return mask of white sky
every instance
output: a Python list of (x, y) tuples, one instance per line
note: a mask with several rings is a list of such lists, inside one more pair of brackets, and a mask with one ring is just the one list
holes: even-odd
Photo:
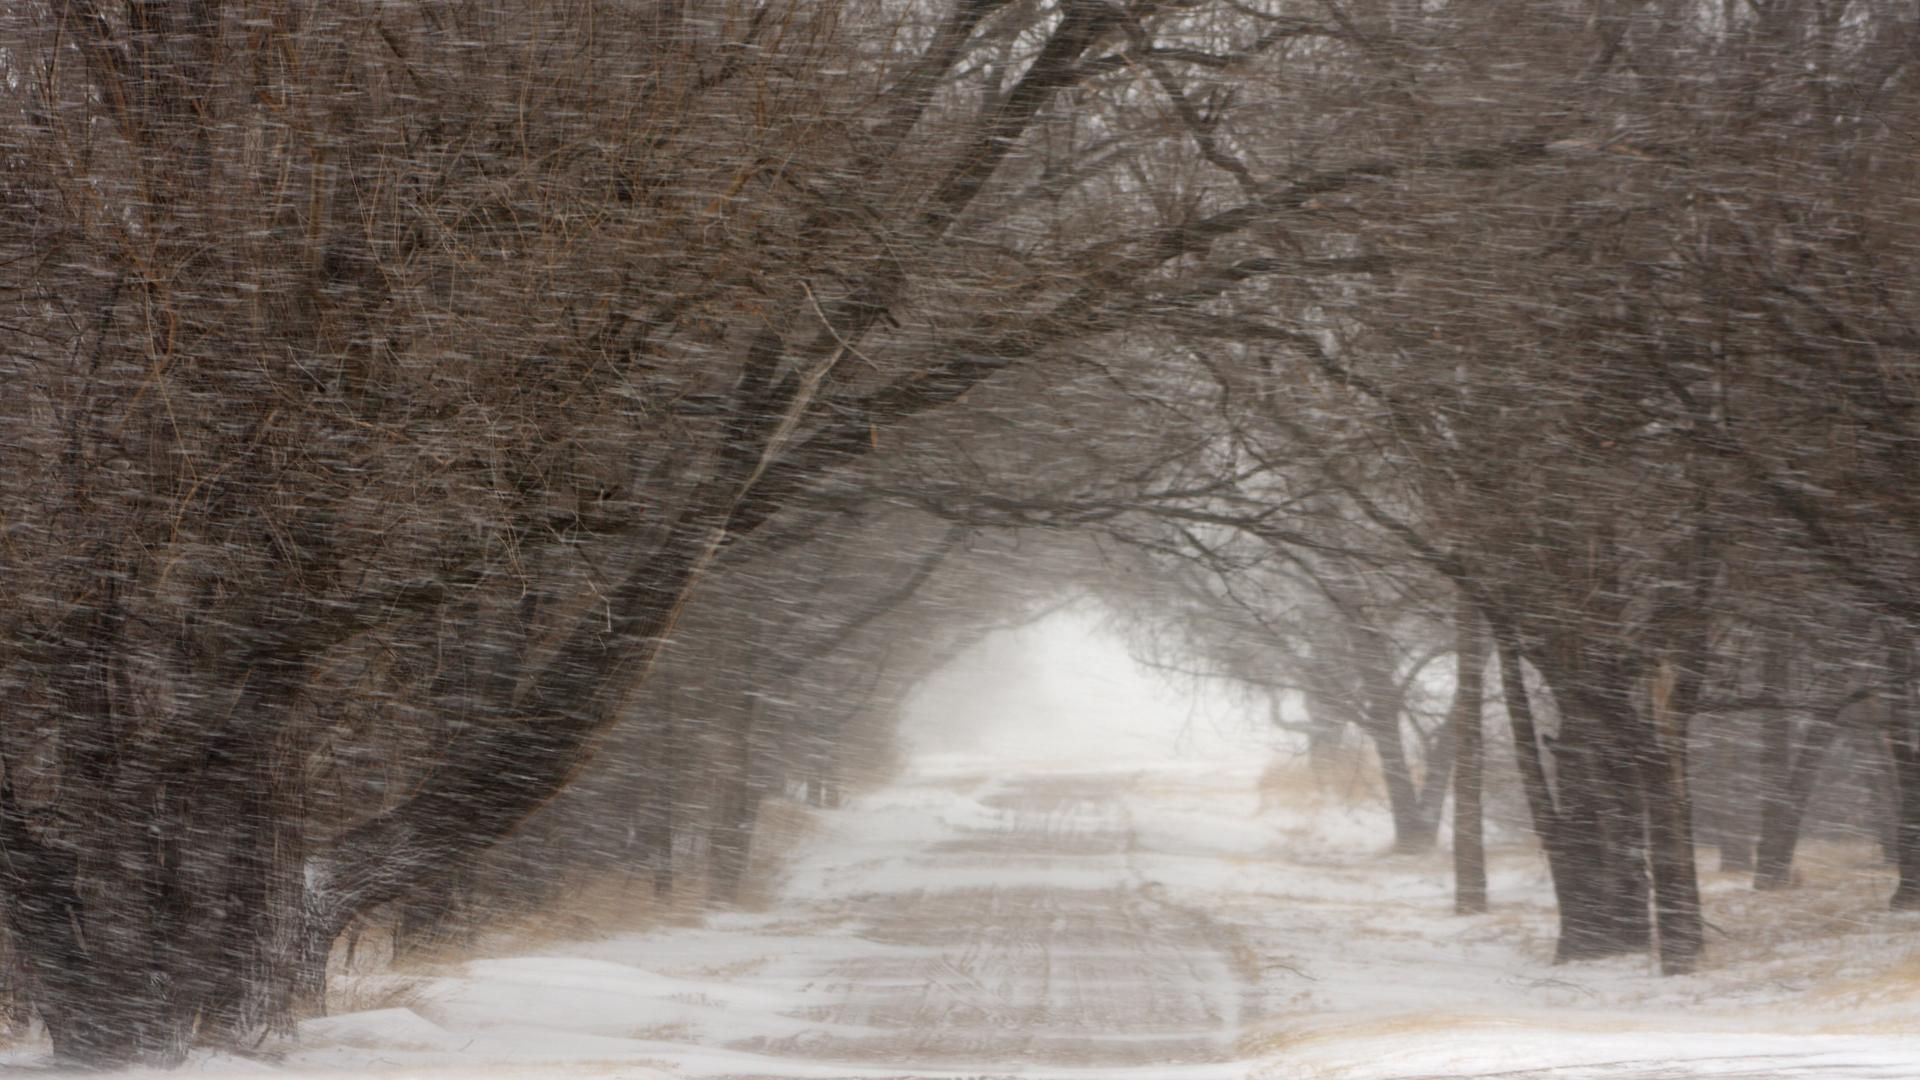
[(1098, 607), (1077, 604), (1026, 627), (995, 633), (936, 672), (909, 696), (900, 735), (917, 768), (938, 768), (945, 761), (991, 757), (1011, 767), (1041, 769), (1108, 767), (1163, 760), (1243, 760), (1251, 753), (1264, 755), (1275, 739), (1263, 716), (1181, 679), (1137, 664), (1122, 640), (1101, 628)]

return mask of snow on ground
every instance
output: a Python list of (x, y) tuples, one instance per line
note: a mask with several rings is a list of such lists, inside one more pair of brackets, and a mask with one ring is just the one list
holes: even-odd
[[(452, 974), (367, 976), (350, 993), (380, 1006), (310, 1022), (278, 1069), (334, 1074), (824, 1078), (959, 1077), (1372, 1078), (1434, 1076), (1920, 1076), (1920, 922), (1862, 907), (1794, 927), (1807, 937), (1717, 943), (1702, 975), (1662, 980), (1640, 959), (1560, 967), (1550, 964), (1552, 914), (1538, 857), (1518, 847), (1497, 853), (1491, 915), (1454, 917), (1444, 856), (1385, 856), (1385, 815), (1330, 804), (1304, 774), (1262, 804), (1257, 757), (989, 777), (944, 764), (826, 814), (816, 842), (793, 861), (773, 911), (716, 915), (700, 928), (669, 928), (470, 962)], [(1790, 910), (1789, 898), (1752, 896), (1714, 880), (1714, 911), (1747, 932)], [(1817, 909), (1854, 893), (1809, 887), (1798, 898)], [(258, 1071), (259, 1064), (216, 1058), (196, 1068)]]
[[(309, 1022), (281, 1069), (347, 1074), (514, 1074), (522, 1076), (777, 1076), (781, 1078), (1025, 1076), (1370, 1080), (1402, 1076), (1920, 1076), (1920, 922), (1863, 908), (1811, 916), (1763, 941), (1717, 942), (1703, 975), (1661, 979), (1640, 959), (1553, 968), (1548, 894), (1537, 856), (1516, 847), (1497, 853), (1491, 915), (1454, 917), (1444, 855), (1384, 855), (1385, 816), (1331, 805), (1303, 774), (1261, 806), (1260, 760), (1242, 759), (991, 777), (939, 768), (825, 814), (817, 841), (794, 861), (773, 911), (717, 915), (698, 928), (668, 928), (471, 962), (452, 974), (368, 976), (348, 992), (381, 1007)], [(1754, 934), (1791, 909), (1791, 897), (1754, 897), (1711, 879), (1714, 915)], [(1873, 899), (1865, 879), (1859, 889), (1810, 887), (1797, 894), (1802, 908)], [(196, 1062), (208, 1070), (258, 1070), (257, 1062)], [(1844, 869), (1845, 853), (1829, 853), (1825, 871)]]
[[(1550, 891), (1538, 855), (1517, 844), (1493, 853), (1491, 914), (1453, 916), (1446, 855), (1390, 856), (1385, 812), (1302, 769), (1267, 771), (1275, 756), (1260, 740), (1202, 720), (1137, 675), (1081, 661), (1070, 634), (967, 668), (917, 702), (907, 724), (915, 765), (899, 782), (824, 813), (810, 843), (790, 858), (777, 900), (766, 911), (714, 914), (703, 923), (529, 949), (429, 972), (358, 976), (335, 987), (341, 1014), (305, 1023), (299, 1045), (271, 1064), (226, 1057), (196, 1059), (192, 1070), (402, 1076), (899, 1078), (1102, 1077), (1178, 1080), (1463, 1076), (1644, 1077), (1667, 1076), (1920, 1077), (1920, 920), (1882, 911), (1887, 876), (1860, 853), (1818, 846), (1807, 853), (1808, 885), (1785, 894), (1753, 894), (1731, 877), (1706, 876), (1715, 936), (1702, 974), (1663, 980), (1641, 959), (1554, 967)], [(1011, 692), (987, 675), (1030, 660), (1032, 671), (1077, 670), (1072, 682)], [(1161, 714), (1160, 741), (1137, 721)]]

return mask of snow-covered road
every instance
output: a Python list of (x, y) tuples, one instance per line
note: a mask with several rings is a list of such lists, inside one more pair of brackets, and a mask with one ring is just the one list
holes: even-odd
[[(1871, 990), (1844, 997), (1810, 986), (1809, 948), (1766, 967), (1734, 957), (1700, 977), (1662, 981), (1637, 961), (1554, 969), (1545, 958), (1552, 924), (1536, 857), (1515, 849), (1495, 862), (1495, 913), (1464, 920), (1450, 915), (1443, 857), (1386, 858), (1380, 815), (1313, 800), (1263, 806), (1255, 760), (993, 777), (977, 767), (925, 772), (824, 815), (819, 833), (795, 852), (771, 909), (465, 963), (447, 970), (362, 976), (335, 994), (355, 1010), (304, 1024), (302, 1043), (270, 1068), (320, 1074), (412, 1076), (851, 1078), (1124, 1078), (1186, 1080), (1429, 1077), (1920, 1077), (1920, 988), (1909, 974), (1918, 925), (1868, 920), (1825, 946), (1857, 957), (1845, 975)], [(259, 1073), (264, 1063), (215, 1056), (189, 1068)]]
[(1176, 900), (1140, 866), (1146, 851), (1135, 818), (1141, 773), (1120, 771), (990, 779), (984, 773), (919, 777), (825, 815), (824, 833), (791, 863), (780, 900), (769, 913), (716, 915), (702, 928), (677, 928), (551, 948), (536, 956), (474, 961), (452, 975), (367, 977), (350, 991), (362, 1000), (392, 997), (388, 1007), (311, 1022), (288, 1066), (327, 1071), (510, 1067), (518, 1074), (635, 1076), (836, 1077), (1128, 1076), (1204, 1080), (1248, 1075), (1239, 1042), (1258, 1017), (1262, 995), (1251, 949), (1204, 911)]
[(1231, 1060), (1258, 994), (1249, 970), (1237, 963), (1229, 936), (1204, 915), (1158, 898), (1132, 865), (1138, 842), (1124, 796), (1130, 777), (1038, 777), (1000, 786), (979, 805), (994, 817), (988, 823), (954, 825), (952, 835), (899, 857), (890, 873), (925, 875), (917, 888), (856, 893), (835, 905), (835, 920), (877, 949), (828, 960), (809, 969), (797, 1011), (831, 1025), (765, 1047), (821, 1059), (964, 1069), (1038, 1063), (1106, 1068)]

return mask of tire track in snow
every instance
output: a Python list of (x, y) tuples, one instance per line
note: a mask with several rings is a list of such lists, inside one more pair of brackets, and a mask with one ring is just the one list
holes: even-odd
[[(803, 1015), (824, 1023), (822, 1031), (775, 1043), (757, 1040), (738, 1048), (851, 1064), (951, 1065), (986, 1069), (1033, 1064), (1118, 1067), (1229, 1061), (1254, 988), (1243, 986), (1230, 953), (1222, 949), (1232, 934), (1200, 913), (1151, 896), (1132, 856), (1139, 843), (1122, 797), (1133, 781), (1124, 777), (1039, 777), (1012, 784), (985, 802), (1007, 813), (1007, 828), (955, 835), (909, 857), (921, 865), (1004, 874), (1003, 882), (986, 886), (859, 896), (852, 911), (861, 938), (886, 946), (871, 956), (853, 955), (832, 964), (816, 985), (831, 989), (835, 1000), (808, 1005)], [(1088, 871), (1102, 872), (1112, 884), (1091, 888)], [(1048, 879), (1058, 869), (1071, 869), (1065, 884)]]

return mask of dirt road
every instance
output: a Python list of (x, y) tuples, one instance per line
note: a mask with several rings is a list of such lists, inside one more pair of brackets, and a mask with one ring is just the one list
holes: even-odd
[(859, 939), (882, 947), (874, 953), (825, 962), (803, 988), (799, 1014), (823, 1021), (822, 1029), (764, 1042), (754, 1049), (827, 1060), (973, 1069), (1040, 1063), (1102, 1068), (1230, 1061), (1238, 1034), (1254, 1018), (1260, 999), (1241, 947), (1204, 913), (1167, 902), (1133, 865), (1139, 844), (1123, 794), (1130, 777), (1040, 777), (1007, 785), (982, 803), (1002, 816), (995, 824), (967, 826), (907, 859), (929, 878), (921, 888), (849, 897), (835, 911)]

